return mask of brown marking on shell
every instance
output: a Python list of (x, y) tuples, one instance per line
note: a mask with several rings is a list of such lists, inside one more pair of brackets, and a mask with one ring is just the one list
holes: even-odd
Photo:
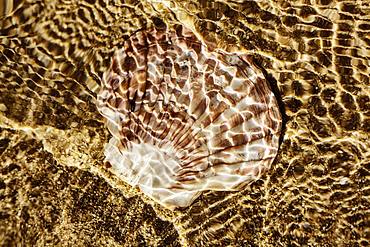
[(249, 56), (217, 50), (210, 51), (191, 31), (179, 25), (173, 31), (165, 28), (145, 30), (136, 33), (126, 41), (123, 48), (117, 51), (113, 58), (111, 67), (104, 75), (102, 88), (98, 96), (98, 109), (107, 120), (107, 125), (113, 136), (106, 148), (106, 159), (112, 166), (111, 170), (118, 176), (133, 186), (137, 186), (145, 193), (167, 207), (179, 207), (188, 206), (203, 190), (233, 190), (254, 179), (270, 166), (277, 153), (282, 121), (277, 102), (262, 73), (252, 62)]

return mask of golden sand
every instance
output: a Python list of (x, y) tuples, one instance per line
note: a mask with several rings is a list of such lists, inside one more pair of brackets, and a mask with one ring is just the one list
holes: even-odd
[[(351, 1), (266, 1), (136, 1), (52, 1), (1, 1), (0, 14), (0, 246), (265, 246), (366, 246), (370, 244), (370, 6), (369, 0)], [(239, 192), (205, 192), (189, 208), (173, 211), (165, 209), (141, 193), (110, 174), (104, 163), (103, 147), (110, 137), (95, 104), (103, 72), (107, 70), (115, 48), (120, 47), (130, 34), (160, 20), (168, 24), (180, 22), (188, 26), (201, 38), (227, 50), (241, 50), (254, 56), (255, 62), (264, 68), (284, 110), (285, 130), (277, 161), (260, 179)]]

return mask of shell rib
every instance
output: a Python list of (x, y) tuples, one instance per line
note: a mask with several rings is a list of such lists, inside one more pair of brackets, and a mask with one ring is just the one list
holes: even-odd
[(189, 206), (203, 190), (235, 190), (245, 183), (258, 177), (264, 169), (269, 168), (278, 151), (278, 142), (282, 121), (277, 102), (262, 73), (251, 61), (248, 56), (219, 50), (211, 51), (189, 30), (181, 26), (176, 26), (174, 30), (160, 29), (143, 30), (136, 33), (125, 42), (124, 47), (115, 53), (109, 70), (104, 74), (102, 88), (98, 95), (98, 109), (107, 120), (107, 126), (113, 136), (107, 145), (105, 151), (106, 159), (111, 165), (112, 172), (131, 185), (139, 187), (143, 192), (163, 205), (170, 208)]

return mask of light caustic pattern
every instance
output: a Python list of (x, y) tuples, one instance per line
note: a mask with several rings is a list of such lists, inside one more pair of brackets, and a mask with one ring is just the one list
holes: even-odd
[(147, 195), (168, 208), (189, 206), (203, 190), (234, 190), (259, 176), (263, 170), (269, 168), (277, 153), (282, 120), (275, 96), (268, 86), (263, 74), (251, 61), (250, 57), (241, 54), (224, 52), (219, 50), (211, 51), (189, 30), (179, 25), (170, 30), (166, 28), (157, 28), (142, 30), (131, 36), (115, 54), (110, 69), (104, 74), (102, 88), (98, 95), (97, 105), (100, 112), (107, 120), (107, 125), (113, 136), (105, 148), (106, 161), (110, 163), (112, 172), (131, 185), (137, 186)]

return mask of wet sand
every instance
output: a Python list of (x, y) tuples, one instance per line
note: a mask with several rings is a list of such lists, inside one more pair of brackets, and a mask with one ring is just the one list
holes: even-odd
[[(152, 1), (116, 1), (110, 2), (89, 0), (84, 2), (76, 1), (15, 1), (11, 4), (2, 4), (0, 16), (0, 246), (284, 246), (369, 246), (370, 236), (370, 3), (366, 1), (224, 1), (165, 1), (162, 5)], [(257, 64), (264, 69), (267, 77), (280, 100), (285, 127), (278, 157), (270, 169), (262, 177), (239, 192), (205, 192), (188, 208), (173, 211), (167, 210), (112, 175), (104, 163), (103, 147), (110, 137), (103, 118), (96, 109), (95, 101), (103, 72), (107, 70), (115, 48), (120, 46), (129, 35), (141, 28), (155, 24), (159, 19), (168, 25), (179, 22), (186, 24), (207, 42), (227, 50), (240, 50), (253, 55)]]

